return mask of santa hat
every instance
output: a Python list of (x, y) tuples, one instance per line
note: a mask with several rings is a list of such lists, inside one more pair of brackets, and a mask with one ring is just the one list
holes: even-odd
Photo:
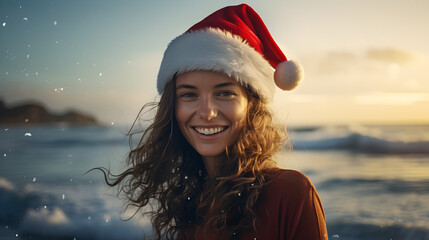
[(296, 61), (288, 60), (273, 39), (259, 15), (249, 6), (245, 4), (226, 7), (213, 13), (173, 40), (168, 46), (165, 52), (158, 75), (157, 86), (159, 94), (163, 92), (165, 84), (172, 79), (175, 74), (179, 75), (186, 72), (201, 70), (209, 70), (223, 73), (236, 80), (244, 86), (250, 86), (264, 99), (268, 101), (272, 100), (275, 88), (274, 82), (280, 88), (284, 90), (293, 90), (304, 76), (302, 66)]

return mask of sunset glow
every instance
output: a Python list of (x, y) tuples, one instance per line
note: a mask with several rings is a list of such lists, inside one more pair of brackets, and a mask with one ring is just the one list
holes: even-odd
[[(132, 1), (124, 3), (114, 2), (107, 4), (82, 1), (72, 3), (49, 1), (36, 3), (32, 1), (1, 1), (0, 6), (0, 95), (7, 104), (15, 105), (23, 101), (36, 100), (45, 104), (48, 108), (59, 111), (69, 108), (79, 109), (93, 114), (102, 121), (128, 124), (133, 121), (143, 103), (157, 99), (155, 82), (162, 55), (168, 43), (206, 15), (222, 6), (240, 3), (236, 1), (220, 1), (197, 4), (191, 0), (178, 3), (152, 3)], [(273, 105), (273, 109), (279, 120), (295, 125), (364, 122), (387, 123), (391, 122), (412, 123), (429, 123), (429, 29), (422, 23), (429, 21), (426, 11), (429, 7), (428, 1), (415, 1), (408, 3), (401, 1), (362, 2), (337, 0), (327, 2), (309, 1), (248, 1), (260, 14), (277, 42), (289, 59), (298, 59), (305, 68), (306, 76), (301, 86), (291, 92), (277, 91)]]

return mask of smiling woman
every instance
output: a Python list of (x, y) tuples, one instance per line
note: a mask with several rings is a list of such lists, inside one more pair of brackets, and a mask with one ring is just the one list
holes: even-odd
[[(205, 158), (205, 167), (215, 161), (206, 158), (220, 156), (232, 143), (236, 142), (239, 135), (245, 125), (245, 119), (247, 111), (247, 94), (244, 88), (235, 81), (222, 73), (207, 71), (197, 71), (185, 73), (179, 76), (176, 81), (176, 119), (180, 129), (185, 138), (198, 153)], [(215, 173), (208, 173), (213, 175)]]
[(277, 168), (273, 158), (282, 148), (283, 143), (280, 130), (273, 126), (271, 113), (268, 107), (276, 85), (283, 90), (292, 90), (302, 77), (302, 69), (297, 62), (288, 61), (274, 41), (259, 16), (249, 6), (242, 4), (221, 9), (195, 25), (187, 32), (172, 41), (165, 52), (158, 76), (157, 86), (161, 97), (153, 123), (145, 130), (139, 143), (128, 155), (129, 169), (117, 176), (106, 175), (106, 180), (110, 186), (121, 185), (131, 205), (141, 208), (150, 205), (153, 209), (151, 213), (155, 239), (327, 239), (327, 234), (324, 213), (318, 194), (309, 179), (300, 172)]

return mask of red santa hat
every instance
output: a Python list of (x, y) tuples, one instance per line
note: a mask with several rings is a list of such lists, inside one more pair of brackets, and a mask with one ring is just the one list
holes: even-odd
[(208, 70), (221, 72), (238, 81), (244, 86), (251, 86), (264, 100), (271, 101), (274, 93), (275, 87), (274, 83), (283, 90), (291, 90), (296, 87), (304, 75), (302, 66), (296, 61), (288, 60), (273, 39), (259, 15), (249, 6), (245, 4), (226, 7), (213, 13), (170, 42), (165, 52), (158, 75), (157, 86), (159, 94), (163, 92), (165, 84), (172, 79), (175, 74), (179, 75), (186, 72), (201, 70)]

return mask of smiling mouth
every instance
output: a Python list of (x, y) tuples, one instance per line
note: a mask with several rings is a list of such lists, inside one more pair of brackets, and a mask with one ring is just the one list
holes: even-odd
[(207, 135), (206, 136), (217, 134), (222, 132), (228, 128), (226, 127), (221, 127), (211, 128), (207, 128), (193, 127), (197, 132), (203, 135)]

